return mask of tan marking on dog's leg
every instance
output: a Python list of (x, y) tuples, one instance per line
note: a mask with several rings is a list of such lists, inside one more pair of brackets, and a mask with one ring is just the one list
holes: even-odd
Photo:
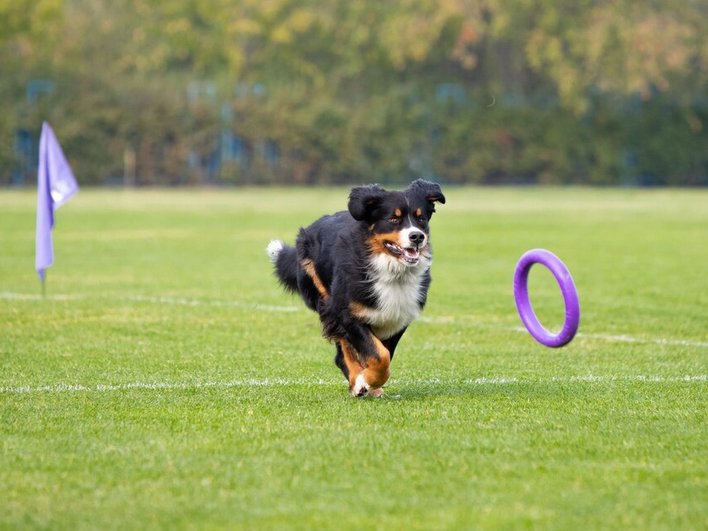
[(318, 291), (322, 299), (326, 301), (329, 297), (329, 294), (327, 290), (316, 271), (313, 263), (311, 259), (304, 259), (301, 264), (306, 274), (311, 278), (313, 283), (315, 287)]
[(390, 376), (390, 367), (391, 357), (389, 351), (376, 336), (372, 334), (371, 336), (377, 350), (378, 355), (378, 359), (373, 358), (366, 360), (366, 364), (362, 374), (365, 381), (372, 388), (377, 389), (383, 386), (388, 380)]
[(364, 368), (360, 362), (357, 352), (351, 344), (345, 339), (338, 340), (343, 352), (344, 361), (349, 373), (349, 388), (351, 392), (353, 389), (357, 378), (364, 369)]

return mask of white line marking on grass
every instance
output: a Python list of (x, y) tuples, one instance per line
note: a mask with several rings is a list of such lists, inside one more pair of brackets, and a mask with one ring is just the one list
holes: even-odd
[(585, 375), (583, 376), (575, 376), (567, 378), (560, 377), (554, 377), (549, 379), (550, 382), (572, 383), (576, 382), (591, 383), (626, 382), (674, 383), (680, 383), (684, 382), (691, 383), (704, 383), (708, 382), (708, 375), (690, 375), (670, 377), (646, 375), (612, 376)]
[(650, 343), (660, 345), (697, 347), (708, 348), (708, 342), (695, 341), (682, 339), (654, 338), (639, 338), (631, 336), (623, 335), (597, 334), (595, 333), (578, 333), (576, 337), (591, 339), (597, 339), (612, 342), (635, 343)]
[[(126, 301), (151, 303), (161, 305), (228, 307), (248, 309), (267, 312), (297, 312), (305, 310), (304, 306), (267, 305), (234, 300), (208, 300), (162, 296), (148, 296), (134, 295), (118, 298)], [(684, 339), (662, 338), (647, 338), (624, 335), (618, 335), (595, 333), (578, 333), (576, 337), (610, 342), (646, 344), (708, 348), (708, 342)], [(469, 316), (434, 316), (421, 316), (418, 321), (429, 324), (447, 324), (468, 325), (478, 327), (512, 330), (519, 333), (528, 333), (524, 327), (510, 327), (480, 319), (468, 320)], [(27, 294), (11, 292), (0, 292), (0, 299), (9, 300), (32, 301), (43, 300), (42, 294)], [(67, 301), (88, 299), (87, 295), (79, 295), (56, 294), (46, 296), (47, 300)]]
[[(580, 338), (600, 340), (610, 342), (648, 344), (708, 348), (708, 342), (683, 339), (661, 338), (646, 338), (624, 335), (618, 335), (594, 333), (577, 333), (576, 337)], [(471, 326), (509, 330), (512, 330), (518, 333), (529, 333), (523, 326), (508, 327), (500, 324), (494, 324), (488, 321), (477, 319), (470, 321), (452, 316), (421, 316), (418, 321), (430, 324), (454, 324), (463, 325), (467, 324)]]
[[(597, 375), (581, 375), (579, 376), (539, 378), (495, 377), (483, 377), (461, 380), (462, 384), (475, 386), (494, 385), (527, 384), (563, 383), (604, 383), (621, 382), (674, 383), (708, 383), (708, 375), (691, 375), (677, 376), (633, 375), (619, 376), (607, 375), (603, 376)], [(432, 379), (409, 381), (393, 381), (398, 385), (441, 385), (450, 384), (454, 385), (461, 382), (452, 380)]]
[[(682, 339), (654, 338), (644, 338), (625, 335), (599, 334), (597, 333), (577, 333), (575, 337), (600, 340), (609, 342), (632, 343), (646, 343), (659, 345), (680, 346), (686, 346), (708, 348), (708, 342), (695, 341)], [(523, 333), (528, 333), (526, 329), (522, 327), (515, 327), (514, 330)]]
[(240, 301), (206, 300), (161, 296), (157, 297), (139, 296), (128, 296), (125, 300), (158, 304), (172, 305), (193, 306), (233, 307), (253, 309), (268, 312), (293, 312), (300, 311), (302, 308), (298, 306), (288, 306), (266, 305), (255, 303), (248, 303)]
[[(162, 296), (148, 296), (134, 295), (136, 296), (117, 297), (121, 300), (136, 302), (143, 302), (155, 304), (187, 306), (202, 306), (243, 308), (268, 312), (296, 312), (304, 309), (303, 307), (295, 306), (266, 305), (233, 300), (204, 300), (189, 298), (172, 297)], [(91, 297), (84, 295), (68, 295), (62, 294), (48, 295), (44, 297), (40, 294), (28, 294), (12, 292), (0, 292), (0, 299), (8, 300), (29, 301), (39, 301), (43, 299), (61, 301), (84, 300)], [(96, 299), (100, 299), (104, 297), (96, 297)]]
[(0, 299), (5, 300), (33, 301), (37, 301), (45, 299), (50, 300), (66, 301), (77, 300), (81, 300), (87, 298), (83, 295), (53, 294), (43, 296), (40, 294), (30, 294), (11, 292), (0, 292)]
[(0, 393), (11, 394), (47, 392), (59, 393), (66, 392), (111, 392), (129, 390), (182, 390), (216, 388), (257, 387), (300, 386), (312, 386), (341, 384), (341, 382), (318, 380), (294, 380), (275, 378), (267, 378), (263, 379), (251, 379), (217, 382), (219, 381), (193, 382), (134, 382), (119, 384), (98, 384), (94, 385), (72, 384), (63, 384), (32, 386), (27, 385), (11, 387), (0, 387)]
[[(98, 384), (94, 385), (72, 384), (63, 384), (32, 386), (28, 385), (0, 387), (0, 394), (57, 393), (80, 392), (113, 392), (131, 390), (193, 390), (213, 388), (225, 389), (243, 387), (332, 386), (346, 386), (343, 380), (317, 380), (270, 378), (263, 379), (249, 379), (228, 381), (182, 382), (135, 382), (119, 384)], [(460, 380), (427, 379), (423, 380), (392, 380), (391, 384), (398, 386), (408, 386), (425, 385), (429, 386), (444, 385), (495, 386), (522, 384), (536, 384), (559, 383), (565, 384), (580, 383), (608, 383), (623, 382), (646, 383), (708, 383), (708, 375), (661, 376), (651, 375), (628, 375), (622, 376), (580, 375), (578, 376), (539, 378), (493, 377), (483, 377)]]

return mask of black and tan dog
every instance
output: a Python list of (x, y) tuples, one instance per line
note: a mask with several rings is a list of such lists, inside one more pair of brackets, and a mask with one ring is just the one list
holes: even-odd
[(349, 388), (352, 396), (381, 395), (390, 374), (389, 366), (397, 345), (408, 326), (417, 318), (425, 304), (431, 279), (430, 268), (432, 261), (429, 226), (436, 202), (445, 203), (445, 198), (438, 184), (416, 179), (405, 191), (387, 191), (377, 185), (361, 186), (352, 189), (349, 197), (348, 210), (325, 216), (299, 231), (295, 248), (276, 239), (266, 248), (281, 284), (289, 291), (300, 294), (307, 306), (319, 314), (325, 337), (336, 343), (335, 362), (349, 382)]

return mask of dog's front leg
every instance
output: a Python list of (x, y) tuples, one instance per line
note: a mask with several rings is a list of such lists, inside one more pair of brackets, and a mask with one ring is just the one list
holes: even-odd
[(345, 338), (339, 338), (337, 342), (341, 350), (343, 359), (347, 372), (350, 393), (355, 396), (354, 389), (358, 378), (364, 369), (357, 352), (351, 344)]
[(354, 396), (365, 396), (369, 394), (379, 396), (384, 393), (381, 388), (389, 378), (391, 356), (390, 352), (368, 327), (350, 313), (348, 287), (336, 281), (336, 276), (331, 288), (331, 293), (321, 290), (322, 302), (318, 307), (319, 315), (323, 325), (324, 335), (336, 341), (341, 349), (348, 376), (350, 393)]
[(347, 325), (347, 337), (341, 340), (340, 344), (342, 348), (349, 372), (350, 393), (354, 396), (364, 396), (368, 394), (379, 396), (383, 393), (382, 387), (390, 377), (390, 364), (391, 358), (390, 353), (383, 343), (364, 326), (357, 322), (352, 322)]

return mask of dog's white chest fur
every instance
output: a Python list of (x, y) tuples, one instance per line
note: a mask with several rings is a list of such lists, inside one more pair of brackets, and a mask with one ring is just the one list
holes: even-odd
[(403, 264), (398, 260), (383, 254), (381, 254), (371, 260), (370, 288), (377, 301), (377, 306), (373, 308), (367, 307), (363, 313), (362, 317), (371, 327), (375, 335), (381, 339), (388, 339), (409, 325), (419, 316), (421, 308), (420, 303), (423, 298), (422, 278), (430, 265), (430, 258), (423, 258), (415, 267), (410, 267)]

